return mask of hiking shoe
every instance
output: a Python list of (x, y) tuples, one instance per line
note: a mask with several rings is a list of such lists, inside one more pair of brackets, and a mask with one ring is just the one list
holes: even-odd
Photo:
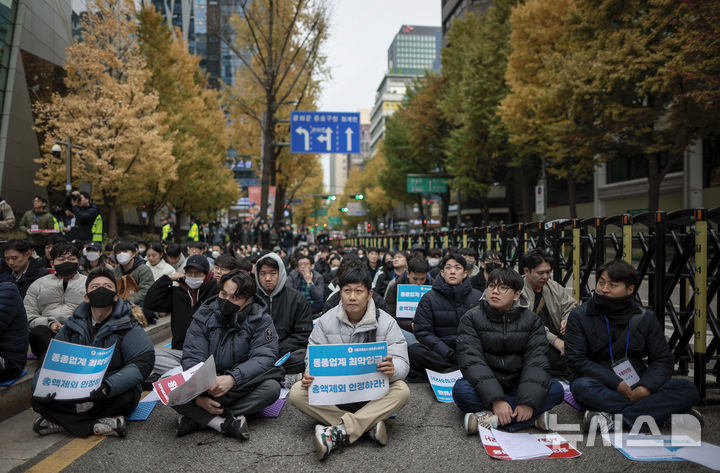
[(544, 431), (550, 431), (550, 413), (547, 411), (539, 415), (536, 419), (533, 424), (537, 429)]
[(297, 373), (299, 374), (291, 374), (285, 375), (282, 383), (281, 384), (282, 387), (286, 389), (291, 389), (293, 385), (302, 379), (302, 373)]
[(202, 430), (202, 427), (194, 420), (186, 416), (180, 416), (177, 423), (176, 432), (177, 437), (182, 437), (191, 433), (196, 432)]
[(121, 437), (126, 437), (126, 423), (123, 416), (114, 417), (98, 418), (93, 428), (94, 435), (116, 436)]
[(232, 416), (228, 416), (221, 426), (221, 430), (225, 436), (233, 437), (242, 440), (249, 440), (249, 430), (246, 418), (242, 415), (234, 417)]
[(366, 432), (366, 436), (373, 441), (382, 446), (387, 445), (388, 440), (386, 427), (384, 421), (380, 421), (371, 428), (371, 429)]
[(478, 433), (480, 426), (488, 429), (497, 428), (498, 422), (498, 417), (491, 412), (493, 411), (483, 411), (475, 413), (466, 413), (464, 419), (464, 428), (467, 435), (473, 435)]
[(322, 460), (328, 456), (332, 451), (337, 450), (342, 451), (346, 445), (349, 445), (349, 436), (340, 429), (339, 426), (323, 426), (319, 424), (315, 426), (314, 441), (315, 439), (316, 452), (318, 460)]
[(38, 417), (34, 422), (32, 427), (34, 432), (42, 436), (51, 434), (56, 433), (64, 432), (65, 430), (63, 427), (57, 424), (53, 423), (42, 417)]
[(600, 427), (600, 433), (605, 434), (614, 430), (615, 426), (612, 414), (601, 411), (594, 411), (586, 410), (584, 415), (582, 424), (583, 432), (588, 433), (593, 425), (593, 423)]

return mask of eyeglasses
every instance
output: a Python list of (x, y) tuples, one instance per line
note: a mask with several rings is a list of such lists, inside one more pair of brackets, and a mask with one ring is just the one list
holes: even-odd
[(506, 295), (511, 288), (508, 285), (500, 283), (500, 284), (492, 282), (487, 284), (487, 288), (488, 292), (491, 292), (496, 290), (502, 295)]

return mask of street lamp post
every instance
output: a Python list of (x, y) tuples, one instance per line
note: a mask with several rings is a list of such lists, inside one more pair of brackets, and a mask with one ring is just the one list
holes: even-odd
[(74, 145), (70, 137), (69, 137), (64, 141), (56, 141), (51, 150), (54, 156), (59, 157), (62, 151), (62, 147), (65, 147), (66, 182), (65, 185), (66, 195), (69, 195), (72, 191), (72, 149), (75, 148), (80, 152), (85, 148), (78, 145)]

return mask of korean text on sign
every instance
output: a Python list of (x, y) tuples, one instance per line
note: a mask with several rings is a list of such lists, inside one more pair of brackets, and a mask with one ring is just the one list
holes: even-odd
[(311, 405), (332, 405), (374, 400), (381, 398), (389, 391), (389, 380), (387, 376), (377, 371), (377, 364), (382, 362), (387, 354), (387, 342), (374, 342), (376, 343), (336, 345), (309, 345), (308, 350), (309, 374), (315, 378), (314, 382), (309, 389), (309, 400)]
[(420, 300), (424, 294), (431, 290), (432, 286), (430, 285), (421, 285), (399, 284), (397, 287), (397, 301), (396, 318), (413, 318)]
[(55, 398), (59, 400), (70, 400), (88, 398), (91, 392), (100, 386), (113, 355), (115, 345), (108, 348), (101, 348), (74, 344), (52, 339), (38, 377), (38, 382), (33, 395), (39, 397), (43, 397), (56, 392)]

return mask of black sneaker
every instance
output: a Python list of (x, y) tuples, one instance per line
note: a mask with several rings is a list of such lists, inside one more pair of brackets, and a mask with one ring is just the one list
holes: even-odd
[(43, 436), (55, 433), (65, 432), (65, 429), (61, 426), (57, 424), (53, 423), (42, 417), (39, 417), (34, 421), (33, 426), (33, 431), (39, 435)]
[(583, 432), (588, 433), (594, 423), (598, 425), (601, 433), (605, 434), (614, 430), (615, 427), (614, 422), (613, 415), (609, 413), (601, 411), (594, 411), (586, 410), (583, 418), (582, 425)]
[(202, 430), (202, 427), (194, 420), (186, 416), (179, 416), (177, 425), (176, 432), (177, 437), (182, 437), (191, 433), (196, 432)]
[(249, 440), (249, 428), (245, 416), (240, 415), (235, 417), (231, 416), (228, 416), (221, 426), (221, 430), (225, 436), (233, 437), (242, 440)]

